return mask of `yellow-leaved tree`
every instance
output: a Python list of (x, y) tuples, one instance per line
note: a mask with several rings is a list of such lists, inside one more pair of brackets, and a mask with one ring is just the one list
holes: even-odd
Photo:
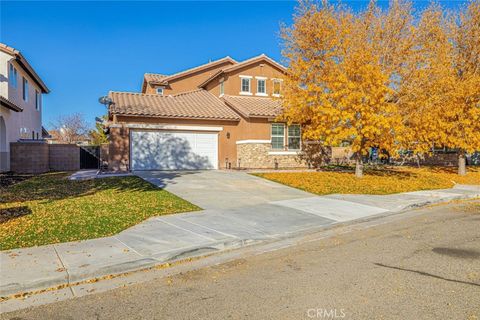
[(397, 93), (402, 57), (411, 48), (411, 5), (407, 2), (395, 1), (387, 12), (380, 10), (373, 1), (365, 11), (355, 14), (345, 7), (325, 2), (319, 4), (308, 2), (301, 2), (294, 17), (294, 24), (290, 27), (283, 27), (284, 48), (283, 53), (288, 62), (289, 70), (283, 93), (284, 119), (288, 122), (302, 123), (304, 140), (318, 140), (326, 146), (334, 146), (347, 141), (355, 154), (356, 166), (355, 175), (360, 178), (363, 174), (363, 164), (362, 159), (372, 147), (378, 148), (381, 154), (395, 154), (398, 150), (398, 137), (404, 131), (401, 116), (398, 110)]
[(480, 149), (480, 1), (472, 1), (460, 14), (447, 16), (439, 5), (432, 4), (422, 13), (419, 23), (415, 26), (413, 50), (405, 58), (406, 67), (402, 69), (399, 106), (405, 128), (404, 134), (400, 138), (403, 147), (419, 154), (429, 153), (435, 145), (458, 150), (459, 162), (459, 174), (466, 175), (465, 154)]

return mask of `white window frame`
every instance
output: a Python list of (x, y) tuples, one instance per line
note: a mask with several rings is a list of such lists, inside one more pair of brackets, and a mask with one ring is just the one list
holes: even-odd
[(164, 94), (164, 87), (157, 87), (156, 90), (156, 94), (163, 96)]
[[(242, 95), (252, 95), (251, 88), (251, 81), (253, 77), (252, 76), (240, 75), (240, 90), (239, 94)], [(243, 88), (243, 81), (246, 80), (248, 81), (248, 91), (244, 91)]]
[[(271, 126), (271, 144), (272, 150), (285, 150), (285, 147), (286, 127), (284, 123), (272, 123)], [(274, 147), (273, 143), (274, 137), (276, 138), (280, 137), (280, 135), (274, 135), (273, 132), (273, 127), (275, 126), (281, 126), (283, 127), (283, 131), (282, 140), (283, 141), (282, 146), (283, 147), (279, 148)]]
[(18, 74), (17, 70), (13, 64), (11, 62), (9, 65), (9, 74), (10, 84), (13, 88), (17, 89), (18, 83)]
[(28, 78), (27, 80), (24, 76), (22, 79), (22, 97), (25, 102), (28, 102), (29, 90)]
[[(267, 78), (265, 77), (255, 77), (257, 81), (257, 90), (256, 95), (259, 96), (268, 96), (267, 91)], [(260, 82), (263, 82), (264, 86), (264, 91), (262, 92), (259, 90)]]
[(40, 92), (37, 90), (35, 90), (35, 107), (37, 111), (40, 111), (41, 109), (41, 97), (42, 97)]
[[(276, 97), (280, 97), (281, 95), (282, 89), (282, 85), (283, 79), (272, 79), (272, 96)], [(280, 91), (279, 93), (275, 93), (275, 83), (279, 83), (280, 88), (279, 86)]]
[(220, 80), (219, 90), (220, 94), (218, 95), (223, 96), (224, 94), (224, 87), (225, 83), (223, 78), (221, 79)]
[[(287, 137), (287, 149), (290, 150), (294, 151), (295, 150), (301, 150), (302, 140), (301, 126), (297, 124), (293, 124), (289, 126), (288, 125), (286, 133)], [(299, 128), (299, 135), (297, 136), (291, 136), (294, 138), (298, 138), (299, 140), (299, 147), (297, 148), (291, 148), (289, 142), (290, 137), (289, 130), (290, 127), (294, 127), (292, 126), (298, 126)]]

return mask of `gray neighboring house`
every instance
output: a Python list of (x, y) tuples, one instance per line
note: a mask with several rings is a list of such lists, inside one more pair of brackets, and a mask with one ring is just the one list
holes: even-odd
[(4, 44), (0, 43), (0, 172), (10, 171), (10, 143), (13, 142), (27, 140), (42, 140), (45, 135), (48, 134), (42, 126), (42, 95), (50, 92), (45, 84), (21, 53), (17, 50)]

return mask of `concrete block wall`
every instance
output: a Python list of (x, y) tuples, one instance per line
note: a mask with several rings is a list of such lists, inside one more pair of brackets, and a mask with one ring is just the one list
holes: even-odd
[(72, 171), (80, 169), (80, 149), (77, 145), (73, 144), (49, 144), (49, 169), (52, 171)]
[(49, 171), (49, 148), (47, 143), (42, 141), (36, 142), (18, 142), (10, 143), (10, 170), (17, 173), (31, 173), (35, 174), (42, 173)]
[(80, 150), (78, 146), (73, 144), (48, 144), (43, 141), (28, 141), (23, 142), (18, 142), (10, 143), (10, 170), (17, 173), (28, 173), (37, 174), (52, 171), (74, 171), (80, 169)]

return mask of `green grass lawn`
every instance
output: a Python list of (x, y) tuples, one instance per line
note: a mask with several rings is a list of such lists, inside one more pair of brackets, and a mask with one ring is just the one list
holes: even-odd
[(174, 213), (198, 210), (198, 207), (137, 177), (114, 177), (81, 181), (71, 181), (67, 179), (69, 173), (47, 173), (7, 187), (0, 188), (0, 250), (35, 246), (63, 242), (95, 238), (113, 235), (150, 217)]
[(345, 194), (368, 194), (379, 195), (422, 190), (450, 188), (456, 184), (463, 184), (480, 185), (480, 167), (469, 167), (468, 172), (466, 176), (460, 176), (456, 174), (456, 168), (450, 167), (426, 167), (422, 168), (402, 167), (387, 167), (376, 169), (367, 169), (363, 178), (359, 179), (354, 176), (353, 172), (280, 172), (256, 173), (255, 175), (277, 182), (313, 193), (321, 195), (338, 193)]

